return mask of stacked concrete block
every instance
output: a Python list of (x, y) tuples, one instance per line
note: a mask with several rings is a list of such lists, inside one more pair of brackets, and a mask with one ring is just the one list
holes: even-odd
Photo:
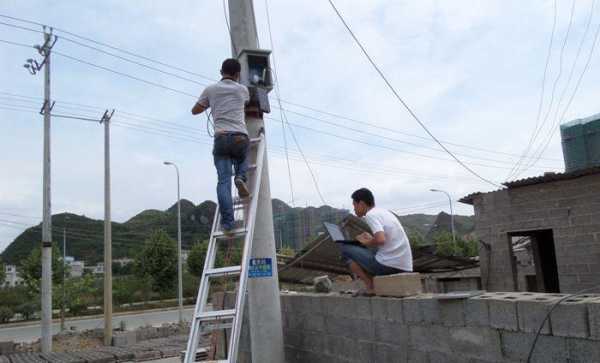
[(516, 294), (504, 293), (499, 292), (497, 293), (490, 293), (491, 296), (488, 302), (490, 322), (490, 326), (494, 328), (512, 331), (518, 331), (519, 329), (518, 321), (517, 302), (518, 298)]
[(41, 358), (51, 363), (85, 363), (85, 360), (78, 356), (72, 353), (49, 352), (51, 353), (44, 353), (40, 354)]
[(486, 327), (490, 325), (489, 308), (489, 300), (494, 296), (489, 294), (484, 294), (467, 299), (464, 303), (465, 313), (465, 322), (467, 326), (484, 326)]
[[(428, 362), (509, 363), (526, 361), (533, 344), (540, 323), (549, 310), (564, 295), (556, 294), (514, 293), (487, 293), (475, 297), (446, 301), (435, 295), (423, 295), (407, 298), (355, 298), (333, 295), (320, 295), (317, 301), (314, 296), (299, 294), (290, 298), (285, 309), (291, 322), (285, 330), (287, 362)], [(553, 319), (537, 339), (531, 362), (600, 362), (600, 345), (594, 337), (582, 338), (577, 328), (582, 318), (580, 304), (588, 312), (584, 318), (594, 321), (596, 309), (600, 309), (600, 297), (582, 296), (580, 300), (568, 302), (562, 314), (572, 314), (575, 318), (571, 325), (559, 325), (559, 334), (562, 328), (566, 335), (554, 334)], [(309, 322), (300, 322), (289, 314), (307, 316), (306, 308), (311, 305), (324, 319), (324, 331), (319, 331), (321, 325)], [(557, 315), (554, 320), (561, 319), (562, 315)], [(293, 311), (286, 309), (291, 306)]]
[(542, 328), (541, 333), (547, 335), (552, 333), (550, 323), (550, 318), (548, 314), (554, 305), (556, 303), (565, 296), (558, 294), (546, 294), (522, 293), (517, 302), (517, 312), (519, 325), (519, 329), (524, 332), (531, 333), (537, 333), (544, 319), (546, 320)]
[(588, 298), (583, 296), (569, 298), (561, 302), (552, 312), (550, 317), (552, 329), (552, 334), (556, 336), (588, 338), (590, 333), (588, 318)]
[(77, 352), (72, 353), (82, 359), (87, 363), (112, 363), (116, 361), (115, 356), (109, 353), (101, 351), (81, 351)]
[(596, 340), (600, 340), (600, 297), (594, 297), (596, 298), (591, 298), (587, 300), (588, 319), (588, 324), (590, 332), (590, 338)]
[[(540, 335), (536, 343), (533, 353), (531, 363), (552, 363), (567, 362), (569, 357), (566, 340), (559, 337)], [(523, 362), (527, 361), (535, 336), (534, 334), (528, 334), (519, 332), (501, 331), (501, 340), (503, 355), (507, 361), (516, 361)]]
[(112, 340), (112, 345), (117, 347), (121, 347), (128, 346), (136, 344), (137, 340), (137, 333), (134, 331), (126, 331), (124, 332), (114, 332)]
[(48, 363), (47, 359), (42, 358), (39, 353), (16, 353), (8, 355), (8, 357), (11, 363)]

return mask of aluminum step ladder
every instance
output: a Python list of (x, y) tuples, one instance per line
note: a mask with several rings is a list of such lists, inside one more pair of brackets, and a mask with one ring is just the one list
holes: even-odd
[[(210, 361), (213, 362), (236, 363), (247, 287), (248, 274), (261, 180), (262, 166), (265, 153), (265, 144), (264, 133), (257, 138), (250, 139), (250, 149), (248, 155), (247, 185), (251, 195), (246, 198), (234, 198), (234, 211), (235, 225), (233, 230), (225, 236), (220, 226), (220, 215), (219, 206), (216, 210), (202, 274), (185, 355), (182, 363), (192, 363), (197, 361), (198, 353), (203, 347), (198, 346), (202, 337), (212, 332), (219, 331), (223, 333), (227, 349), (220, 352), (226, 354), (226, 358)], [(234, 286), (235, 297), (233, 306), (226, 306), (228, 290)], [(215, 292), (223, 293), (222, 304), (216, 304)], [(240, 261), (232, 261), (231, 251), (241, 253), (237, 256)]]

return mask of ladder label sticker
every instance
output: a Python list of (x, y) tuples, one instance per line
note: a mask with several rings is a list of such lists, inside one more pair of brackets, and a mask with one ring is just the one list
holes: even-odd
[(251, 258), (249, 266), (249, 272), (248, 276), (251, 278), (264, 277), (273, 277), (272, 264), (272, 258)]

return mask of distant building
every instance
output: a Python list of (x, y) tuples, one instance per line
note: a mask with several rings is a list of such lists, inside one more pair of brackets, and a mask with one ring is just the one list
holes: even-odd
[(100, 262), (102, 263), (98, 263), (96, 266), (92, 267), (92, 273), (95, 274), (104, 274), (104, 263)]
[(15, 265), (5, 265), (5, 272), (6, 278), (5, 276), (4, 286), (7, 287), (14, 287), (18, 285), (22, 284), (23, 280), (22, 278), (18, 276), (17, 269)]
[(77, 277), (82, 277), (85, 268), (85, 264), (84, 261), (74, 261), (69, 264), (70, 268), (70, 277), (74, 278)]
[(181, 252), (182, 260), (182, 264), (185, 264), (187, 262), (189, 255), (190, 251), (188, 250), (183, 250), (182, 248)]
[(121, 258), (117, 259), (113, 259), (112, 262), (115, 263), (119, 264), (122, 267), (129, 264), (134, 262), (134, 260), (130, 258)]

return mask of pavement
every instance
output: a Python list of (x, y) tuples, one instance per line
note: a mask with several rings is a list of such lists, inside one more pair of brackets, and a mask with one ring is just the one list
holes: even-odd
[[(178, 321), (178, 310), (176, 309), (165, 309), (157, 311), (136, 312), (119, 314), (113, 316), (113, 327), (118, 327), (121, 321), (124, 321), (127, 330), (133, 330), (148, 325), (159, 326), (165, 323), (172, 323)], [(32, 342), (40, 338), (41, 334), (40, 322), (36, 322), (31, 324), (5, 327), (0, 328), (0, 341), (27, 342)], [(67, 329), (73, 328), (80, 331), (85, 330), (90, 330), (104, 327), (104, 319), (100, 316), (89, 318), (84, 318), (70, 319), (65, 322)], [(184, 308), (184, 320), (190, 321), (192, 317), (193, 308)], [(60, 322), (55, 322), (52, 327), (54, 335), (60, 331)]]

